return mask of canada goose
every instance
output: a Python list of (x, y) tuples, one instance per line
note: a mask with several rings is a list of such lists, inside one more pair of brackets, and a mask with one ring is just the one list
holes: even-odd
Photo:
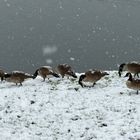
[(125, 77), (129, 77), (129, 78), (126, 82), (127, 87), (131, 89), (137, 90), (136, 94), (137, 93), (138, 95), (138, 91), (140, 90), (140, 80), (138, 79), (136, 79), (132, 78), (132, 75), (129, 71), (125, 76)]
[(0, 77), (2, 82), (4, 80), (4, 76), (5, 72), (1, 69), (0, 70)]
[(122, 71), (127, 71), (131, 73), (134, 73), (134, 78), (137, 74), (138, 78), (140, 76), (138, 75), (140, 72), (140, 63), (134, 62), (130, 62), (132, 63), (126, 63), (128, 64), (124, 63), (119, 66), (119, 71), (118, 71), (120, 78), (121, 76)]
[(11, 82), (16, 83), (16, 86), (19, 82), (21, 86), (23, 81), (24, 82), (25, 79), (32, 78), (34, 79), (34, 76), (27, 73), (25, 73), (22, 71), (14, 71), (10, 73), (6, 73), (4, 76), (4, 77), (7, 82)]
[(73, 71), (71, 66), (67, 64), (60, 64), (57, 66), (58, 74), (59, 72), (63, 79), (64, 77), (65, 76), (69, 76), (67, 77), (72, 76), (73, 78), (77, 78), (77, 77), (74, 71)]
[(47, 66), (43, 66), (41, 67), (34, 72), (36, 73), (33, 74), (36, 79), (37, 75), (40, 75), (43, 79), (44, 82), (46, 78), (48, 75), (53, 75), (53, 76), (58, 78), (60, 76), (51, 68), (53, 67)]
[(98, 70), (90, 70), (86, 72), (84, 73), (86, 74), (82, 74), (79, 78), (79, 83), (83, 88), (84, 86), (82, 82), (82, 81), (86, 82), (90, 82), (93, 83), (93, 87), (96, 83), (96, 82), (106, 75), (110, 75), (106, 72), (102, 72)]

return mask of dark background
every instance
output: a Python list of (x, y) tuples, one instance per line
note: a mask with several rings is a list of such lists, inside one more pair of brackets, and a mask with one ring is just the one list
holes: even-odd
[(78, 72), (82, 72), (90, 68), (94, 68), (108, 70), (113, 70), (118, 69), (118, 64), (131, 61), (139, 61), (140, 55), (140, 0), (0, 0), (0, 66), (7, 71), (16, 70), (22, 70), (28, 72), (34, 72), (34, 70), (40, 66), (45, 65), (55, 66), (60, 63), (67, 63), (73, 66), (74, 69)]

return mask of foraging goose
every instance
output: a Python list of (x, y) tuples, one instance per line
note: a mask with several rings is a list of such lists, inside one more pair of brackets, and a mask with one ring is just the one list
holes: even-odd
[(63, 79), (64, 77), (65, 76), (69, 76), (67, 77), (72, 76), (73, 78), (77, 78), (77, 77), (74, 71), (73, 71), (71, 66), (67, 64), (60, 64), (57, 66), (58, 74), (59, 72)]
[(124, 63), (119, 66), (119, 71), (118, 71), (120, 78), (121, 76), (122, 71), (127, 71), (134, 74), (134, 78), (137, 74), (138, 78), (140, 76), (138, 75), (140, 72), (140, 63), (134, 62), (130, 62), (132, 63), (128, 63), (126, 64)]
[(96, 83), (96, 82), (106, 75), (110, 75), (106, 72), (102, 72), (98, 70), (90, 70), (86, 72), (84, 73), (86, 74), (81, 75), (79, 79), (79, 83), (83, 88), (84, 86), (82, 82), (82, 81), (86, 82), (90, 82), (93, 83), (93, 87)]
[(21, 86), (22, 84), (25, 80), (25, 79), (32, 78), (34, 79), (34, 76), (27, 73), (25, 73), (21, 71), (14, 71), (10, 73), (6, 73), (4, 76), (4, 77), (7, 82), (11, 82), (16, 83), (16, 86), (19, 82)]
[(140, 90), (140, 80), (138, 79), (136, 79), (132, 78), (132, 75), (129, 71), (125, 76), (125, 77), (129, 77), (129, 78), (126, 82), (127, 87), (131, 89), (137, 90), (136, 94), (137, 93), (138, 95), (138, 91)]
[(0, 77), (2, 82), (4, 80), (4, 76), (5, 72), (1, 69), (0, 70)]
[(41, 67), (34, 72), (36, 73), (33, 74), (36, 79), (37, 75), (40, 75), (43, 79), (44, 82), (45, 80), (48, 75), (51, 75), (58, 78), (60, 76), (56, 73), (55, 73), (53, 69), (51, 68), (53, 67), (47, 66), (43, 66)]

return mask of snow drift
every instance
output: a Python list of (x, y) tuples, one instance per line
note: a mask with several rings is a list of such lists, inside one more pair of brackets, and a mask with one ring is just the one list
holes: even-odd
[(65, 79), (57, 78), (52, 78), (48, 81), (42, 82), (42, 78), (38, 77), (37, 79), (33, 80), (28, 80), (23, 83), (23, 86), (16, 86), (15, 84), (4, 82), (0, 83), (0, 135), (2, 140), (60, 140), (118, 140), (136, 140), (140, 139), (140, 95), (135, 94), (136, 91), (131, 90), (126, 87), (125, 82), (127, 79), (123, 78), (119, 78), (117, 71), (109, 71), (110, 75), (103, 78), (92, 88), (82, 88), (78, 83), (78, 79), (76, 80), (64, 78)]

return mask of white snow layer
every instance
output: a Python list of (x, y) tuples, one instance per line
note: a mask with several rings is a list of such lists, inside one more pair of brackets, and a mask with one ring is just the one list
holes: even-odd
[(52, 78), (43, 82), (39, 76), (34, 80), (28, 80), (23, 83), (23, 86), (16, 86), (15, 84), (11, 83), (4, 82), (0, 83), (0, 140), (136, 140), (140, 139), (140, 95), (135, 95), (136, 91), (131, 90), (126, 87), (125, 82), (127, 79), (123, 78), (119, 78), (117, 71), (109, 71), (110, 75), (103, 78), (92, 88), (83, 88), (78, 85), (78, 79), (74, 80), (65, 78), (64, 79), (58, 78)]

